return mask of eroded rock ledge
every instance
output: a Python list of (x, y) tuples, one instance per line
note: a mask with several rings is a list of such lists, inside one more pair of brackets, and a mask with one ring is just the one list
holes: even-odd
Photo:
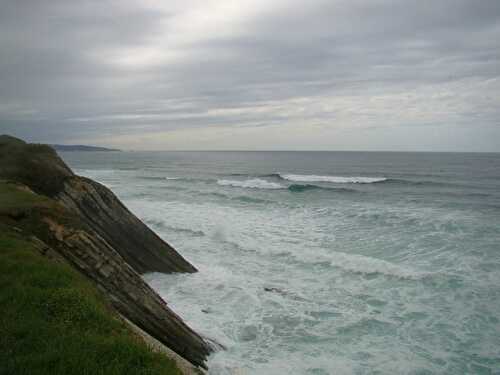
[(0, 179), (12, 181), (18, 184), (20, 188), (30, 189), (35, 194), (48, 198), (43, 204), (38, 204), (2, 219), (36, 237), (51, 249), (47, 253), (55, 252), (80, 272), (95, 282), (118, 312), (160, 342), (196, 366), (205, 367), (205, 360), (211, 350), (207, 342), (190, 328), (170, 309), (162, 298), (144, 282), (140, 274), (153, 271), (166, 273), (179, 272), (196, 272), (196, 268), (188, 262), (169, 245), (162, 240), (127, 209), (110, 190), (98, 183), (74, 174), (50, 147), (42, 145), (32, 145), (11, 137), (0, 136)]

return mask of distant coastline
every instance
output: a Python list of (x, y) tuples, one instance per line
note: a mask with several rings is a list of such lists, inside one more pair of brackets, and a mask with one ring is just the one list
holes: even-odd
[(73, 152), (74, 151), (81, 151), (85, 152), (90, 151), (90, 152), (94, 151), (115, 152), (122, 152), (120, 151), (122, 150), (109, 148), (92, 146), (82, 145), (68, 145), (52, 144), (51, 147), (52, 147), (57, 151)]

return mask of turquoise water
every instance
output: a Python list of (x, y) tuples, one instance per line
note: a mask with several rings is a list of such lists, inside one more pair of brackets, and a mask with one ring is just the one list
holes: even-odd
[(110, 187), (126, 205), (197, 267), (200, 272), (193, 275), (145, 274), (146, 279), (189, 324), (204, 335), (223, 344), (228, 349), (215, 353), (209, 360), (210, 374), (500, 374), (500, 154), (374, 153), (324, 152), (174, 152), (151, 153), (125, 152), (121, 153), (62, 153), (63, 157), (78, 173), (95, 179)]

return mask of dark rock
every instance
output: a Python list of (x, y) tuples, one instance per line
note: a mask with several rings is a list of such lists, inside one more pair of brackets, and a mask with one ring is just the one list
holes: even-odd
[(278, 288), (274, 287), (264, 287), (264, 291), (270, 292), (274, 292), (280, 294), (284, 294), (286, 293), (282, 290)]
[(97, 233), (104, 239), (139, 273), (153, 272), (153, 271), (166, 273), (181, 272), (196, 272), (196, 268), (189, 263), (169, 245), (161, 239), (123, 205), (110, 190), (98, 183), (86, 178), (75, 176), (67, 179), (62, 190), (56, 197), (63, 205), (76, 213)]

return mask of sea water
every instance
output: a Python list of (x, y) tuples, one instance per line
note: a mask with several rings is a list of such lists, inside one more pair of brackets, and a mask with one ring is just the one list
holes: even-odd
[(61, 154), (78, 174), (92, 178), (111, 188), (133, 212), (199, 269), (197, 274), (146, 274), (145, 279), (191, 327), (209, 339), (217, 341), (227, 349), (213, 353), (208, 362), (211, 374), (500, 374), (500, 154), (308, 152), (91, 152)]

